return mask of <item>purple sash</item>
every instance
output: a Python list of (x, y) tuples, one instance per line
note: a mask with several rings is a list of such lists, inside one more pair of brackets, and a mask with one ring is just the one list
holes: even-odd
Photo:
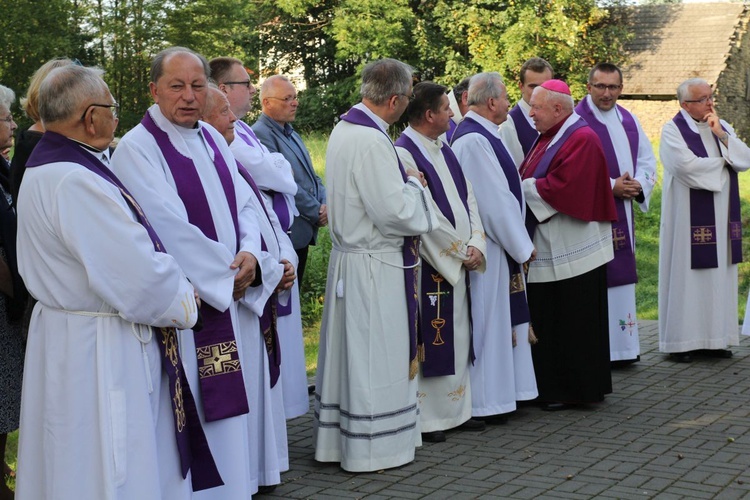
[(450, 143), (457, 127), (457, 125), (452, 118), (449, 121), (449, 129), (446, 133), (447, 142)]
[[(220, 312), (203, 301), (201, 308), (204, 324), (203, 329), (194, 335), (205, 418), (208, 422), (248, 413), (249, 409), (230, 311)], [(200, 229), (207, 238), (218, 241), (209, 206), (200, 178), (192, 159), (184, 156), (173, 146), (166, 132), (156, 125), (148, 111), (140, 122), (154, 138), (165, 159), (175, 181), (177, 193), (183, 202), (188, 215), (188, 221)], [(230, 171), (211, 136), (203, 129), (201, 133), (215, 154), (214, 166), (221, 182), (232, 216), (237, 243), (239, 247), (239, 234), (235, 193)]]
[[(718, 268), (716, 224), (714, 202), (714, 193), (708, 190), (690, 189), (691, 253), (691, 269)], [(742, 262), (742, 229), (738, 180), (737, 172), (724, 162), (730, 176), (729, 213), (728, 235), (730, 240), (731, 258), (731, 264)], [(700, 134), (693, 132), (688, 125), (682, 113), (678, 112), (673, 119), (687, 146), (694, 155), (701, 158), (708, 158), (708, 154), (702, 142)], [(714, 137), (718, 147), (718, 139)]]
[[(416, 374), (417, 352), (419, 346), (423, 347), (423, 340), (419, 331), (418, 277), (419, 273), (416, 265), (419, 261), (419, 246), (420, 238), (416, 236), (405, 236), (402, 252), (403, 256), (405, 292), (410, 343), (409, 342), (410, 378), (414, 378)], [(390, 137), (378, 127), (376, 123), (364, 112), (357, 108), (353, 107), (339, 118), (355, 125), (370, 127), (379, 131), (385, 135), (391, 143)], [(403, 181), (408, 182), (405, 170), (394, 148)]]
[[(533, 177), (537, 179), (545, 177), (552, 161), (559, 150), (571, 135), (580, 128), (587, 126), (586, 121), (580, 118), (568, 127), (559, 139), (559, 140), (547, 148), (534, 171)], [(526, 227), (529, 235), (533, 240), (538, 221), (531, 210), (528, 210), (526, 214)], [(532, 151), (539, 140), (539, 136), (530, 151)]]
[[(263, 312), (259, 319), (269, 362), (270, 381), (272, 389), (276, 384), (280, 374), (281, 357), (280, 346), (277, 327), (277, 317), (285, 315), (279, 312), (280, 307), (278, 303), (278, 295), (275, 291), (269, 298), (264, 307)], [(238, 172), (247, 181), (261, 205), (270, 225), (272, 226), (270, 218), (265, 206), (263, 198), (252, 176), (238, 160), (237, 163)], [(268, 250), (267, 244), (261, 233), (261, 248), (264, 252)], [(289, 302), (289, 314), (291, 311), (291, 299)], [(278, 238), (276, 238), (277, 245), (279, 245)]]
[[(624, 199), (614, 198), (618, 218), (617, 222), (612, 222), (612, 231), (614, 254), (614, 259), (607, 263), (607, 275), (608, 287), (614, 287), (629, 284), (637, 283), (636, 263), (633, 248), (634, 233), (628, 225)], [(582, 117), (600, 138), (604, 151), (611, 179), (620, 177), (621, 173), (613, 143), (607, 127), (594, 116), (587, 99), (583, 99), (576, 108), (576, 112)], [(633, 176), (636, 172), (636, 164), (638, 155), (639, 137), (637, 126), (634, 119), (630, 113), (620, 106), (616, 105), (622, 116), (622, 124), (627, 137), (630, 149), (633, 167)], [(635, 221), (632, 202), (630, 208), (631, 220)]]
[[(515, 163), (500, 139), (491, 134), (487, 129), (475, 120), (469, 117), (462, 121), (454, 135), (454, 140), (471, 133), (476, 133), (487, 139), (492, 147), (499, 164), (506, 179), (510, 190), (519, 203), (519, 211), (523, 210), (523, 196), (520, 178)], [(509, 270), (510, 281), (509, 285), (511, 322), (512, 326), (530, 322), (530, 314), (527, 301), (523, 277), (521, 273), (521, 266), (505, 251), (506, 260)]]
[[(446, 297), (453, 294), (453, 286), (425, 259), (422, 264), (421, 287), (422, 304), (432, 303), (433, 296), (437, 307), (420, 307), (420, 328), (423, 339), (435, 338), (432, 342), (425, 342), (425, 360), (422, 365), (422, 373), (424, 377), (451, 375), (455, 374), (454, 309), (454, 299)], [(403, 133), (394, 144), (407, 150), (412, 156), (419, 170), (423, 172), (434, 201), (443, 214), (455, 228), (455, 218), (451, 205), (439, 176), (433, 165), (423, 154), (411, 138)], [(441, 150), (465, 210), (469, 215), (468, 198), (468, 187), (459, 163), (455, 155), (447, 144), (443, 144)], [(473, 363), (475, 359), (471, 327), (470, 325), (470, 344), (469, 361)], [(464, 272), (465, 282), (470, 305), (470, 280), (468, 272)], [(471, 326), (471, 313), (469, 316)]]
[[(187, 477), (187, 472), (191, 470), (193, 492), (224, 485), (216, 466), (198, 416), (196, 405), (185, 375), (178, 346), (178, 338), (174, 328), (162, 328), (152, 327), (157, 339), (162, 358), (161, 365), (167, 375), (175, 426), (175, 433), (183, 478)], [(81, 165), (117, 187), (139, 223), (145, 228), (157, 252), (165, 252), (164, 247), (140, 206), (118, 179), (105, 165), (83, 150), (81, 145), (59, 134), (48, 131), (43, 136), (31, 155), (26, 165), (28, 169), (56, 162), (69, 162)]]
[(524, 155), (527, 156), (533, 145), (539, 135), (538, 131), (530, 125), (524, 114), (525, 113), (518, 102), (511, 110), (508, 114), (514, 122), (516, 133)]

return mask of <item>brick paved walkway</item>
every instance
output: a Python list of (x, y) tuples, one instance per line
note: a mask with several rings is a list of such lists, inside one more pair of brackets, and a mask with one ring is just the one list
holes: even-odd
[(489, 427), (483, 433), (450, 432), (446, 443), (426, 443), (417, 450), (415, 462), (399, 468), (373, 473), (354, 474), (343, 471), (338, 465), (314, 462), (311, 444), (311, 413), (289, 422), (291, 470), (282, 476), (284, 482), (271, 494), (261, 498), (449, 498), (453, 499), (484, 498), (746, 498), (750, 496), (750, 339), (743, 338), (732, 359), (699, 359), (690, 364), (675, 364), (658, 352), (656, 321), (641, 322), (642, 362), (613, 372), (614, 391), (602, 404), (550, 414), (532, 406), (519, 409), (506, 426)]

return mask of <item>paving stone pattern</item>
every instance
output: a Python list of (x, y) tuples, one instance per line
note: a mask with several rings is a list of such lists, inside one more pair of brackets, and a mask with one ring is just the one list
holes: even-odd
[(370, 473), (348, 473), (335, 464), (315, 462), (311, 443), (312, 412), (289, 423), (290, 470), (282, 476), (283, 484), (265, 498), (333, 498), (402, 499), (543, 498), (663, 498), (750, 498), (750, 339), (743, 338), (732, 359), (698, 359), (689, 364), (676, 364), (658, 351), (657, 322), (644, 320), (640, 324), (642, 354), (640, 363), (613, 371), (614, 392), (603, 403), (579, 409), (548, 413), (535, 406), (521, 407), (504, 426), (491, 426), (482, 432), (451, 431), (445, 443), (426, 443), (417, 450), (415, 461), (403, 467)]

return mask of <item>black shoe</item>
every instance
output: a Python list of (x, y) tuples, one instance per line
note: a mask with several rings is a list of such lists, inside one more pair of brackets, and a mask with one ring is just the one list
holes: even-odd
[(471, 418), (456, 428), (460, 430), (477, 432), (485, 430), (486, 426), (485, 422), (475, 418)]
[(260, 495), (272, 493), (276, 488), (279, 485), (264, 485), (258, 487), (258, 490), (256, 494)]
[(697, 351), (696, 350), (696, 354), (707, 357), (726, 359), (732, 358), (733, 354), (732, 350), (724, 349), (702, 349)]
[(438, 443), (446, 441), (446, 435), (444, 431), (435, 431), (431, 432), (423, 433), (421, 435), (424, 442)]
[(639, 361), (640, 361), (640, 356), (636, 356), (638, 357), (634, 359), (623, 360), (619, 360), (611, 361), (610, 364), (611, 369), (618, 369), (627, 367)]
[(679, 353), (669, 353), (669, 357), (673, 362), (680, 363), (688, 363), (692, 362), (692, 356), (690, 352), (681, 352)]
[(473, 417), (473, 419), (481, 421), (488, 425), (492, 426), (497, 425), (504, 425), (508, 423), (508, 416), (505, 414), (496, 414), (496, 415), (477, 417)]
[(544, 403), (540, 408), (544, 411), (548, 411), (552, 412), (565, 410), (573, 408), (575, 405), (570, 403), (554, 402)]

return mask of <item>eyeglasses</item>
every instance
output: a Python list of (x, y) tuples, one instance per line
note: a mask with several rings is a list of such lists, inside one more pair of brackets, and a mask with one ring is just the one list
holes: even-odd
[(110, 108), (112, 112), (113, 118), (118, 119), (118, 114), (119, 104), (115, 102), (116, 103), (110, 104), (92, 104), (88, 105), (84, 112), (81, 116), (80, 121), (84, 120), (86, 114), (90, 107), (99, 107)]
[(298, 101), (298, 97), (297, 95), (293, 95), (291, 96), (287, 96), (283, 98), (270, 96), (266, 96), (266, 98), (279, 100), (284, 102), (287, 103), (294, 101)]
[(704, 104), (709, 101), (712, 102), (714, 101), (714, 97), (715, 96), (711, 95), (709, 96), (705, 96), (699, 99), (693, 100), (685, 100), (682, 102), (689, 103), (695, 103)]
[(407, 97), (407, 98), (410, 102), (414, 100), (415, 99), (415, 95), (413, 93), (411, 94), (398, 94), (396, 95)]
[(0, 121), (10, 123), (14, 122), (14, 119), (12, 114), (10, 114), (5, 118), (1, 118)]
[(621, 89), (622, 88), (622, 84), (617, 85), (611, 84), (613, 85), (608, 85), (600, 83), (596, 84), (592, 84), (591, 86), (601, 91), (609, 90), (610, 92), (614, 92)]
[(225, 85), (242, 85), (246, 87), (246, 88), (250, 88), (251, 84), (251, 80), (248, 80), (244, 81), (232, 81), (224, 82)]

